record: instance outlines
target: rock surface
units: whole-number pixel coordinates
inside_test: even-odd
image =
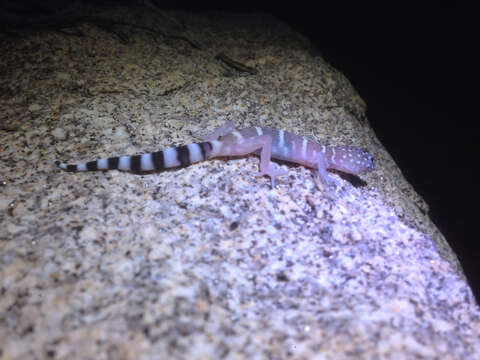
[[[260,14],[248,15],[168,13],[161,23],[153,12],[133,14],[122,8],[108,16],[155,29],[156,33],[125,26],[117,29],[128,42],[88,24],[80,27],[84,38],[49,32],[4,42],[0,51],[0,175],[0,358],[185,359],[397,359],[412,358],[479,359],[480,311],[452,251],[426,214],[429,208],[412,189],[365,121],[365,105],[346,78],[314,53],[308,42],[276,19]],[[312,172],[304,167],[281,165],[290,172],[271,190],[269,179],[252,176],[258,169],[258,158],[220,159],[155,174],[139,175],[117,171],[71,174],[54,167],[54,159],[70,162],[91,160],[100,157],[140,153],[196,141],[193,135],[210,131],[229,119],[242,127],[258,125],[283,128],[330,145],[351,144],[367,148],[375,156],[378,170],[362,177],[368,185],[360,188],[336,176],[342,185],[327,193],[318,190]],[[214,57],[220,52],[258,72],[250,73],[234,69]],[[177,27],[180,20],[187,30]]]

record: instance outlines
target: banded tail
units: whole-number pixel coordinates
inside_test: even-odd
[[[197,143],[170,148],[150,153],[138,155],[104,158],[84,163],[72,164],[68,164],[58,161],[55,164],[68,172],[94,171],[101,170],[110,170],[115,169],[134,172],[158,171],[163,169],[189,165],[193,163],[206,160],[210,158],[212,154],[213,146],[212,142],[208,141]]]

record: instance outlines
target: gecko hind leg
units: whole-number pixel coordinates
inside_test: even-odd
[[[260,151],[260,172],[253,173],[256,176],[261,176],[266,175],[270,177],[272,188],[275,186],[275,177],[285,175],[289,172],[282,169],[278,168],[276,164],[271,161],[271,156],[272,138],[268,135],[261,135],[245,139],[240,142],[236,142],[228,144],[224,144],[224,148],[222,148],[223,154],[219,155],[228,156],[241,156]]]
[[[223,124],[223,125],[216,129],[212,132],[204,135],[193,134],[195,137],[200,139],[203,141],[212,141],[216,140],[220,137],[224,136],[230,133],[236,129],[235,124],[230,121]]]
[[[281,169],[275,164],[271,160],[271,154],[272,140],[271,136],[265,136],[264,134],[265,139],[262,146],[260,156],[260,173],[255,174],[258,176],[268,175],[271,179],[271,185],[273,189],[275,186],[275,177],[288,174],[288,171]],[[258,137],[262,138],[263,136]]]

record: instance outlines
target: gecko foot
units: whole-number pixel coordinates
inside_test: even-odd
[[[275,186],[275,178],[278,176],[288,175],[288,171],[278,168],[274,166],[270,166],[269,168],[260,172],[257,172],[253,174],[256,176],[262,176],[266,175],[270,177],[271,179],[271,185],[273,189]]]

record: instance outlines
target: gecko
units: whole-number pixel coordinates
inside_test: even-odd
[[[137,173],[155,171],[182,166],[218,157],[239,156],[247,155],[252,153],[260,156],[260,172],[254,175],[261,176],[266,175],[270,177],[272,189],[275,185],[275,180],[278,176],[287,175],[287,171],[278,167],[271,160],[272,158],[298,164],[315,169],[322,183],[328,185],[337,182],[327,172],[328,168],[355,175],[359,175],[375,169],[374,158],[365,150],[355,146],[326,146],[298,135],[282,130],[278,130],[266,127],[251,127],[238,130],[233,122],[227,122],[210,134],[202,137],[202,142],[168,148],[154,152],[130,156],[118,156],[106,158],[75,164],[69,164],[59,161],[55,162],[60,168],[69,172],[75,172],[118,169]]]

